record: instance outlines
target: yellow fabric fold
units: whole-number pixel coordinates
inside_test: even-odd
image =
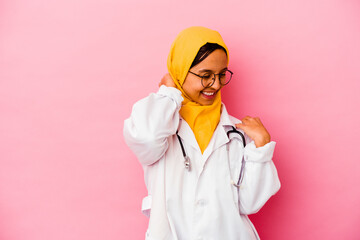
[[[201,47],[207,43],[216,43],[225,48],[227,53],[227,59],[229,63],[229,55],[228,50],[220,34],[216,31],[203,27],[190,27],[179,33],[171,47],[167,62],[168,70],[178,88],[182,93],[184,100],[180,110],[180,114],[189,125],[193,132],[200,148],[201,152],[203,153],[208,145],[220,119],[221,109],[221,95],[219,91],[212,105],[204,106],[190,100],[182,88],[182,86],[192,63]]]

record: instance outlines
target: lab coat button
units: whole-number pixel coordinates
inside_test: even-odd
[[[204,206],[206,204],[205,200],[201,200],[203,199],[199,200],[198,200],[196,204],[199,206]]]

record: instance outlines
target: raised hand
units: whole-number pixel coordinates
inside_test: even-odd
[[[241,118],[242,123],[236,124],[236,127],[244,131],[255,143],[256,147],[260,147],[270,142],[270,135],[258,117],[252,118],[254,117],[247,116],[242,119]]]
[[[170,74],[168,73],[166,73],[161,80],[159,84],[159,88],[162,85],[164,85],[168,87],[172,87],[176,88],[176,86]]]

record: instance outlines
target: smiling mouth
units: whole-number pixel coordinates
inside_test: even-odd
[[[207,99],[211,99],[215,97],[217,92],[216,91],[212,92],[208,92],[202,91],[201,93],[203,97]]]

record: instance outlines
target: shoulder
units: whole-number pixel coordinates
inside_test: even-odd
[[[242,121],[237,118],[233,116],[229,115],[229,118],[231,122],[235,125],[235,124],[242,123],[240,122]]]
[[[224,122],[228,122],[232,123],[229,125],[234,125],[238,123],[241,123],[241,120],[229,114],[224,103],[222,103],[222,109],[221,118],[226,121]]]

